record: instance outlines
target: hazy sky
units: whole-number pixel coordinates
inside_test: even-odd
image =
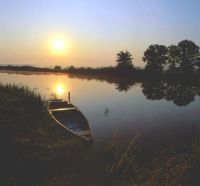
[[[77,66],[106,66],[115,65],[115,61],[116,53],[122,50],[128,50],[133,54],[135,66],[139,66],[143,65],[142,58],[144,50],[151,44],[176,44],[180,41],[186,38],[192,40],[200,46],[200,0],[0,0],[0,64],[30,64],[44,66],[49,66],[58,64],[64,66],[74,65]],[[51,50],[50,41],[55,35],[65,39],[65,44],[69,47],[64,55],[55,55]]]

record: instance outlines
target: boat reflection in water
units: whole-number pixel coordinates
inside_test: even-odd
[[[57,100],[53,100],[49,101],[48,106],[48,110],[51,115],[56,122],[64,128],[74,134],[78,136],[87,141],[91,141],[92,139],[92,135],[89,123],[86,118],[83,114],[79,109],[69,102],[62,99],[55,99]]]

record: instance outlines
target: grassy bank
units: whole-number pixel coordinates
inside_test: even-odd
[[[126,144],[115,145],[111,142],[96,142],[90,144],[75,138],[53,122],[48,113],[46,107],[46,101],[41,98],[38,94],[26,87],[21,87],[13,85],[0,86],[0,143],[2,149],[0,155],[0,185],[24,185],[52,186],[57,185],[61,186],[68,185],[78,186],[91,185],[99,186],[116,185],[195,185],[199,185],[200,167],[200,161],[199,128],[194,126],[190,136],[185,136],[186,140],[176,144],[172,144],[162,149],[157,153],[149,153],[155,149],[143,150],[136,141],[140,141],[141,135]]]

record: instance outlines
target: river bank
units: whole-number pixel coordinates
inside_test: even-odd
[[[4,72],[4,71],[8,72],[31,73],[31,72],[36,73],[53,73],[70,74],[76,76],[85,76],[90,78],[103,79],[121,79],[139,81],[143,81],[156,80],[158,79],[168,81],[184,82],[189,83],[196,83],[200,84],[200,74],[196,72],[192,73],[170,72],[165,71],[161,72],[153,72],[155,71],[150,72],[145,70],[141,68],[122,69],[114,67],[103,67],[99,68],[83,67],[72,67],[74,66],[63,68],[45,68],[29,66],[15,66],[9,65],[7,66],[0,66],[0,71]]]

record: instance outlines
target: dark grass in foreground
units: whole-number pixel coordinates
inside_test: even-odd
[[[145,158],[145,155],[135,143],[136,138],[126,145],[115,145],[111,142],[97,142],[90,144],[75,138],[53,122],[48,113],[46,107],[46,101],[41,98],[38,94],[26,87],[21,87],[14,85],[0,85],[0,143],[1,147],[0,160],[0,185],[27,185],[50,186],[57,185],[58,186],[71,185],[77,186],[92,185],[102,186],[113,185],[198,185],[200,173],[200,147],[198,133],[199,129],[195,129],[196,133],[189,143],[185,143],[180,147],[181,151],[175,147],[169,147],[164,149],[152,158]],[[146,162],[142,159],[148,159]]]

